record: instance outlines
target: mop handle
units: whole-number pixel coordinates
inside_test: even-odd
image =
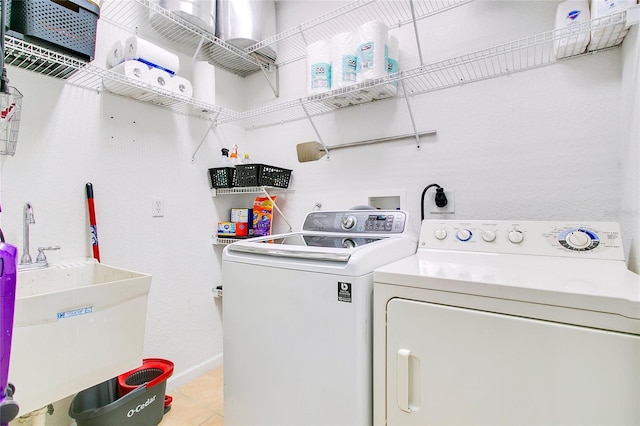
[[[94,258],[99,262],[100,262],[99,246],[98,239],[96,218],[95,214],[94,199],[92,183],[86,183],[86,190],[88,206],[90,225],[91,240]]]

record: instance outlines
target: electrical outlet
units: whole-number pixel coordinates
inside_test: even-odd
[[[447,205],[443,207],[438,207],[435,203],[435,197],[436,191],[430,190],[429,202],[430,210],[430,214],[453,214],[455,211],[454,206],[455,208],[454,199],[454,190],[445,190],[444,192],[446,196],[447,200]]]
[[[163,200],[162,200],[157,199],[152,201],[152,217],[163,217],[164,215],[164,205]]]

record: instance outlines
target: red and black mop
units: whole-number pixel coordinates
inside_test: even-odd
[[[93,189],[92,183],[88,182],[90,183],[86,183],[86,191],[88,207],[90,226],[91,241],[93,252],[93,256],[99,263],[100,261],[99,246],[96,220]]]

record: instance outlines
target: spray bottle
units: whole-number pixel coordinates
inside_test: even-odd
[[[234,144],[232,147],[230,155],[230,159],[232,166],[236,166],[236,165],[240,164],[240,160],[238,156],[238,148],[237,144]]]

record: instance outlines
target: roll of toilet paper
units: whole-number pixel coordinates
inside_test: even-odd
[[[357,71],[356,78],[358,83],[368,79],[385,77],[387,73],[386,48],[386,44],[388,36],[388,31],[386,25],[380,21],[374,20],[362,24],[358,29],[359,45],[357,49]]]
[[[124,44],[121,40],[117,40],[111,47],[107,53],[107,61],[106,59],[108,69],[112,68],[124,61],[125,52],[124,51]]]
[[[167,72],[158,68],[149,68],[149,71],[146,75],[145,82],[153,87],[157,89],[161,89],[171,91],[171,80],[172,76]]]
[[[334,35],[331,40],[331,90],[356,83],[356,64],[357,66],[356,51],[358,46],[356,33],[351,32],[347,32]]]
[[[307,95],[317,94],[331,90],[331,43],[324,40],[307,45],[306,53],[307,77]]]
[[[187,79],[183,77],[179,76],[172,76],[170,80],[170,87],[172,92],[177,94],[183,96],[190,98],[193,96],[193,88],[191,82]]]
[[[591,40],[588,46],[589,51],[615,46],[621,44],[625,36],[629,30],[629,26],[623,22],[618,24],[592,31],[590,35]],[[637,4],[637,0],[590,0],[591,19],[595,19],[621,12]]]
[[[138,81],[143,83],[147,82],[149,67],[145,64],[135,60],[127,60],[111,68],[111,72],[117,73],[124,76],[129,79]],[[145,92],[145,90],[108,77],[103,78],[103,86],[110,92],[131,97],[138,97]]]
[[[216,101],[216,88],[215,67],[206,61],[198,61],[194,63],[192,78],[193,98],[211,105],[215,105]]]
[[[179,70],[179,57],[163,48],[152,43],[137,36],[132,36],[127,39],[125,43],[125,59],[135,59],[147,64],[152,68],[159,68],[171,74],[176,74]]]
[[[554,53],[558,59],[582,53],[585,51],[590,40],[590,34],[584,32],[577,34],[571,34],[571,30],[580,30],[581,23],[590,19],[590,13],[588,0],[567,0],[557,5],[555,20],[555,30],[559,30],[562,35],[566,34],[569,36],[554,40]]]

